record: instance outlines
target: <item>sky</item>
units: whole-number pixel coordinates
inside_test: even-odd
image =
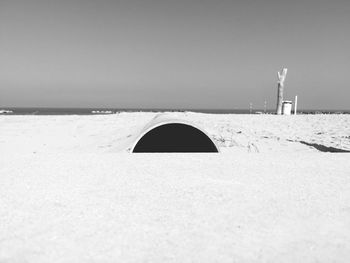
[[[277,71],[287,66],[288,73],[285,83],[284,99],[292,101],[297,94],[299,109],[350,109],[350,72],[350,0],[344,0],[210,0],[128,0],[124,1],[100,0],[21,0],[0,0],[0,107],[96,107],[194,109],[247,109],[252,102],[254,108],[263,108],[266,100],[268,108],[275,109],[277,94]]]

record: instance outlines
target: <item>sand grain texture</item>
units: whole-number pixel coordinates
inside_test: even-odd
[[[122,113],[117,115],[103,116],[0,116],[0,262],[230,262],[348,262],[350,258],[350,154],[322,153],[315,148],[296,142],[300,140],[349,150],[349,117],[344,115],[330,116],[291,116],[283,119],[278,116],[238,115],[212,115],[189,113],[179,114],[208,131],[211,136],[221,143],[222,154],[131,154],[127,152],[130,136],[153,117],[154,113]]]

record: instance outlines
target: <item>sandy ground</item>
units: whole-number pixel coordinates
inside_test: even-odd
[[[350,262],[350,153],[327,153],[317,150],[318,145],[350,151],[350,115],[311,115],[289,116],[255,115],[215,115],[188,113],[175,114],[204,128],[221,148],[221,154],[129,154],[130,138],[156,114],[153,113],[123,113],[115,115],[95,116],[0,116],[0,262]]]
[[[316,144],[350,151],[350,115],[308,115],[286,116],[264,115],[229,115],[203,114],[188,112],[186,113],[171,113],[168,117],[181,119],[191,122],[204,129],[220,147],[223,152],[246,152],[250,151],[263,152],[294,152],[319,151],[313,147],[302,143]],[[133,137],[152,119],[158,114],[156,113],[141,113],[122,113],[114,115],[79,116],[0,116],[0,153],[7,154],[12,152],[19,153],[78,153],[127,152],[133,141]]]

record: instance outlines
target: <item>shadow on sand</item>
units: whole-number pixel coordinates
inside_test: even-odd
[[[350,151],[333,147],[329,147],[319,144],[314,143],[310,143],[303,141],[299,141],[300,143],[313,147],[318,150],[322,152],[340,153],[350,153]]]

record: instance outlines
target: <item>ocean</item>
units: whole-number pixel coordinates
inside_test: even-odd
[[[5,107],[0,109],[0,113],[8,115],[84,115],[107,114],[113,114],[123,112],[141,112],[139,111],[148,112],[183,112],[187,111],[196,112],[216,114],[272,114],[276,111],[274,110],[252,109],[253,110],[245,109],[130,109],[108,108],[37,108]],[[301,110],[297,112],[300,114],[350,114],[350,110]]]

